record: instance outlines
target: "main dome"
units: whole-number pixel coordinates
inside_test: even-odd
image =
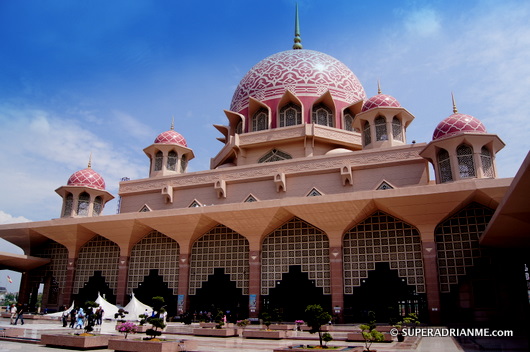
[[[338,60],[326,54],[317,51],[301,49],[303,50],[290,50],[277,53],[266,58],[254,66],[241,80],[234,93],[231,104],[230,110],[241,114],[248,106],[250,96],[264,103],[276,99],[280,99],[287,90],[297,96],[313,97],[318,98],[328,90],[334,99],[349,105],[366,98],[364,89],[356,76],[348,67]]]
[[[78,171],[71,175],[67,182],[67,186],[81,186],[99,189],[100,190],[105,190],[105,182],[101,175],[89,167]]]

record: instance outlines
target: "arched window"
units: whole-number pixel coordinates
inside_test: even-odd
[[[70,193],[66,194],[65,203],[64,209],[63,216],[71,216],[73,205],[73,195]]]
[[[379,141],[383,141],[388,139],[388,135],[386,123],[386,119],[382,116],[378,116],[374,121],[376,133],[376,140]]]
[[[396,140],[404,142],[403,134],[403,130],[401,121],[396,117],[394,117],[392,121],[392,129],[393,139]]]
[[[258,163],[272,162],[277,161],[292,159],[292,156],[286,153],[276,149],[273,149],[266,154],[258,160]]]
[[[364,146],[369,145],[371,142],[371,132],[370,123],[367,121],[364,122],[363,134]]]
[[[242,121],[239,121],[236,127],[235,133],[240,134],[242,134],[242,125],[243,127]]]
[[[467,145],[463,144],[457,148],[457,156],[460,175],[460,178],[470,178],[476,176],[475,168],[473,158],[473,151],[471,147]]]
[[[103,202],[101,197],[99,196],[97,196],[94,201],[93,216],[98,216],[100,215],[103,208]]]
[[[485,147],[481,147],[481,160],[483,171],[484,176],[489,178],[493,178],[494,174],[492,158],[490,151]]]
[[[155,166],[154,170],[157,171],[158,171],[162,170],[163,158],[163,153],[160,151],[158,151],[155,155]]]
[[[321,103],[320,103],[313,108],[312,117],[312,122],[316,124],[321,125],[332,127],[334,126],[333,120],[333,116],[332,112],[328,107]]]
[[[77,215],[80,216],[88,216],[88,215],[90,196],[88,193],[84,192],[79,195],[77,210]]]
[[[185,155],[183,155],[181,159],[181,172],[184,173],[186,171],[188,162],[187,160],[187,156]]]
[[[352,114],[351,114],[347,112],[347,113],[344,114],[344,129],[348,131],[354,131],[353,124],[353,118]]]
[[[171,151],[168,153],[167,164],[167,170],[171,170],[174,171],[176,170],[177,160],[177,154],[175,151]]]
[[[301,107],[293,103],[289,103],[280,109],[280,119],[279,123],[280,127],[284,127],[302,124],[302,120]]]
[[[451,168],[451,164],[449,154],[445,149],[441,149],[438,153],[438,165],[439,171],[440,183],[448,182],[449,181],[453,181],[453,178]]]
[[[265,130],[268,128],[268,112],[266,109],[262,108],[256,112],[252,118],[252,131],[256,131]]]

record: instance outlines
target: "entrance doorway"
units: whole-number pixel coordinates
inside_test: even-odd
[[[190,309],[192,313],[198,314],[202,311],[204,313],[210,312],[213,318],[217,315],[218,309],[226,314],[228,321],[234,322],[240,319],[244,319],[248,317],[248,296],[242,294],[242,290],[236,287],[236,283],[230,280],[230,275],[225,273],[223,268],[216,268],[213,275],[208,275],[208,281],[202,283],[202,288],[196,290],[196,294],[190,296]]]
[[[398,270],[391,270],[388,263],[376,263],[375,270],[369,272],[367,279],[362,279],[361,287],[355,288],[352,295],[345,295],[345,306],[349,308],[345,313],[345,318],[350,322],[369,322],[371,319],[369,312],[374,312],[377,323],[386,322],[392,323],[399,320],[399,316],[404,316],[409,313],[421,314],[425,306],[425,295],[416,293],[414,286],[407,285],[406,279],[398,277]]]
[[[159,274],[157,269],[151,269],[148,276],[145,276],[143,282],[139,283],[137,288],[133,290],[136,297],[140,302],[152,306],[152,298],[158,296],[163,297],[165,302],[165,308],[167,312],[167,317],[172,317],[176,315],[176,299],[173,294],[172,290],[168,288],[168,285]]]
[[[279,320],[288,321],[303,320],[305,315],[305,310],[308,305],[317,304],[321,305],[325,310],[331,313],[331,297],[328,295],[324,295],[321,288],[315,286],[315,280],[309,279],[308,274],[301,271],[301,266],[290,266],[288,273],[283,274],[282,280],[277,282],[275,288],[270,289],[269,295],[263,297],[263,306],[262,311],[272,313],[278,312],[281,317]]]
[[[76,305],[83,306],[86,301],[95,301],[98,297],[98,292],[106,300],[111,303],[115,303],[115,296],[113,293],[112,289],[110,289],[108,284],[103,276],[101,271],[95,271],[93,276],[89,278],[88,282],[85,283],[83,288],[80,289],[78,294],[75,299]]]

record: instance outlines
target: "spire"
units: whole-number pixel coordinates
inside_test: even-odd
[[[90,154],[87,168],[91,168],[92,158],[92,151]]]
[[[378,94],[382,94],[380,83],[380,82],[379,78],[377,82],[378,86]]]
[[[293,49],[297,50],[298,49],[303,49],[303,47],[301,43],[300,31],[299,26],[298,5],[297,2],[296,4],[295,21],[295,35]]]
[[[172,121],[171,125],[170,130],[174,130],[174,116],[172,116]]]
[[[451,92],[452,101],[453,105],[453,113],[455,113],[455,115],[458,111],[456,105],[456,104],[453,92]]]

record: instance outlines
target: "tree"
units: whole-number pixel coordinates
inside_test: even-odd
[[[384,341],[384,335],[369,324],[363,324],[359,326],[362,331],[362,334],[365,341],[365,350],[366,352],[370,352],[370,348],[374,341],[375,342],[380,342]]]
[[[166,326],[163,318],[160,318],[160,314],[164,313],[166,312],[165,308],[165,301],[163,297],[159,296],[154,296],[152,300],[153,309],[155,313],[152,317],[145,317],[146,322],[152,325],[152,328],[146,330],[146,335],[153,339],[162,334],[162,332],[157,329],[163,330]]]
[[[331,321],[332,317],[329,313],[324,311],[324,310],[321,306],[317,304],[318,305],[308,305],[305,310],[306,317],[305,320],[307,325],[311,328],[309,333],[318,333],[319,337],[320,347],[323,347],[323,338],[321,328],[321,326],[326,324]]]

